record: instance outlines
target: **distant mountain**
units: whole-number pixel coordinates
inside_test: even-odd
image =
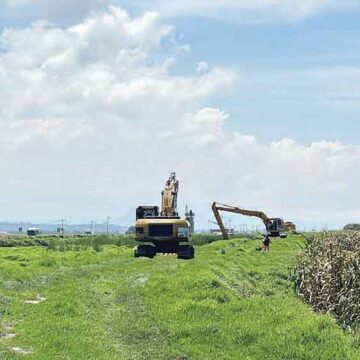
[[[40,228],[42,233],[47,234],[57,234],[57,229],[61,226],[58,224],[41,223],[21,222],[0,222],[0,233],[8,233],[15,234],[19,233],[20,227],[25,234],[28,228]],[[74,234],[81,234],[92,229],[90,224],[65,224],[64,227],[65,233]],[[125,226],[113,224],[109,224],[109,233],[114,233],[123,234],[128,228],[128,226]],[[93,224],[94,233],[106,233],[106,224]]]

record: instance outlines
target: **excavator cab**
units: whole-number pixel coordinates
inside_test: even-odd
[[[287,221],[289,222],[285,222],[284,227],[285,227],[285,231],[287,232],[291,232],[296,233],[296,226],[293,222]]]
[[[155,217],[159,216],[159,207],[157,206],[138,206],[136,210],[136,220],[142,219]]]
[[[280,218],[271,218],[267,227],[267,230],[270,236],[273,237],[287,237],[283,235],[285,234],[286,235],[285,231],[285,227],[284,220]]]

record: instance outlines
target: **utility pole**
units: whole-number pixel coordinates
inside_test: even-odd
[[[111,217],[107,216],[106,229],[106,233],[109,234],[109,222],[110,218]]]
[[[61,222],[60,233],[61,237],[65,236],[64,235],[64,227],[65,219],[61,219],[60,222]]]

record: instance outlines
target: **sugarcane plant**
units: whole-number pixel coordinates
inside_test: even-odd
[[[298,296],[302,298],[304,302],[310,304],[315,311],[330,314],[335,317],[339,324],[346,329],[350,330],[360,327],[360,232],[356,231],[342,231],[340,232],[325,232],[313,235],[307,239],[307,245],[305,251],[298,256],[296,264],[292,270],[292,276],[295,286],[295,290]]]

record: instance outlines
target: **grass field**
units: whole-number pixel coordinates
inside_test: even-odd
[[[0,359],[178,359],[290,359],[360,359],[359,345],[355,335],[343,332],[330,317],[314,313],[294,295],[293,286],[287,279],[295,255],[304,248],[304,241],[299,237],[290,237],[285,240],[275,240],[270,253],[255,252],[258,241],[232,240],[227,242],[221,241],[196,247],[196,259],[182,262],[173,256],[158,256],[154,259],[134,259],[130,247],[105,245],[102,251],[76,249],[64,251],[47,250],[41,247],[0,248]]]

